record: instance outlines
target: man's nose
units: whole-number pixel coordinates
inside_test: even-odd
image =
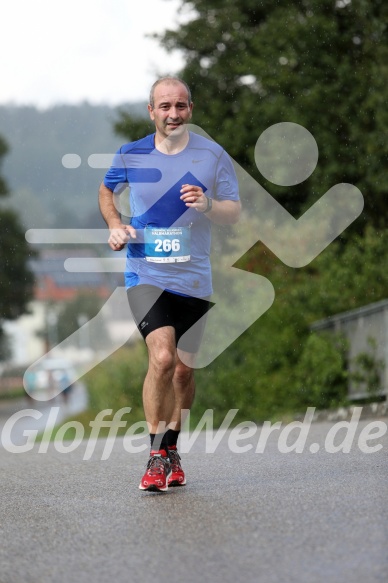
[[[173,118],[174,119],[179,117],[179,113],[177,108],[175,107],[171,107],[169,111],[169,117]]]

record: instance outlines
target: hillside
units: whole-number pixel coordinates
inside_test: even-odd
[[[11,194],[2,204],[14,208],[26,228],[63,227],[67,228],[84,227],[99,227],[103,224],[99,214],[97,203],[97,190],[105,171],[90,168],[87,163],[89,155],[95,153],[114,153],[125,140],[121,137],[114,134],[113,127],[119,109],[103,105],[98,106],[85,103],[78,105],[59,105],[46,110],[40,110],[31,106],[0,106],[0,135],[5,138],[10,148],[9,154],[5,157],[2,174],[7,180]],[[62,164],[62,157],[69,153],[79,154],[83,163],[76,169],[66,169]],[[123,104],[120,108],[138,115],[146,112],[146,103]]]

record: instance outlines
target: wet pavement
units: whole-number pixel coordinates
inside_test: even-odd
[[[104,458],[107,439],[96,439],[91,456],[84,456],[88,440],[83,440],[74,450],[51,443],[40,453],[38,448],[19,455],[0,448],[0,583],[102,583],[113,580],[119,583],[141,583],[145,581],[199,583],[210,581],[217,583],[382,583],[388,580],[388,507],[387,420],[360,420],[353,429],[327,422],[311,424],[304,447],[299,454],[291,447],[298,437],[298,431],[281,433],[276,429],[260,444],[262,429],[252,435],[240,429],[225,432],[221,439],[203,431],[194,439],[183,434],[179,440],[183,466],[187,474],[187,487],[169,489],[166,493],[140,492],[138,486],[148,455],[148,438],[138,438],[130,443],[123,437],[115,439],[110,455]],[[349,438],[349,453],[339,449],[347,431]]]

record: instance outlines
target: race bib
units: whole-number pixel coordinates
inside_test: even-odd
[[[146,260],[152,262],[161,263],[184,262],[190,261],[190,246],[191,230],[189,226],[183,227],[172,227],[168,228],[152,227],[146,227],[144,231],[145,252]]]

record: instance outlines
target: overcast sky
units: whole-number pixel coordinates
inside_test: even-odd
[[[147,33],[162,32],[168,28],[174,28],[188,16],[178,14],[180,0],[68,0],[61,2],[54,0],[8,0],[2,3],[1,13],[0,54],[0,103],[29,104],[44,108],[59,103],[77,103],[87,100],[91,103],[116,105],[125,102],[147,99],[150,86],[158,74],[175,73],[184,66],[182,56],[176,52],[172,54],[166,53],[157,41],[145,37]]]

